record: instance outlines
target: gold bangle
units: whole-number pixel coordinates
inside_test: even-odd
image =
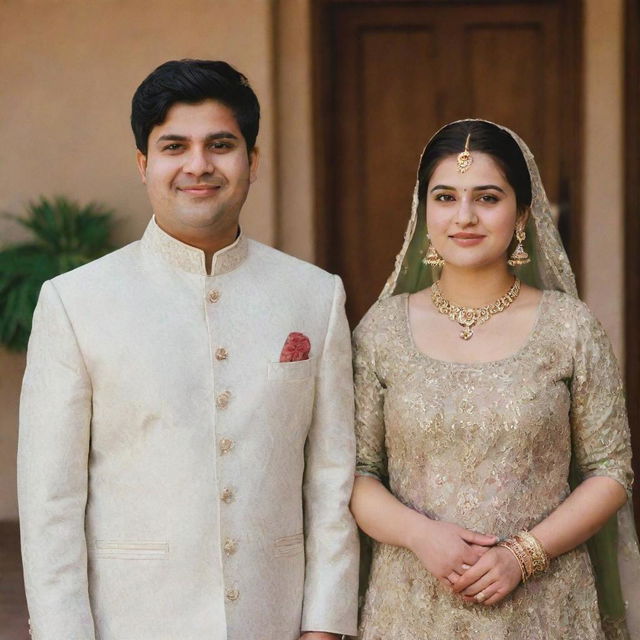
[[[514,537],[531,557],[532,565],[531,575],[537,575],[546,571],[550,564],[550,557],[538,539],[534,535],[527,531],[522,531],[517,533]]]
[[[513,539],[509,539],[498,543],[497,547],[502,547],[509,550],[513,555],[516,559],[520,568],[522,577],[522,583],[526,582],[527,576],[526,567],[524,563],[524,558],[525,554],[521,546]]]

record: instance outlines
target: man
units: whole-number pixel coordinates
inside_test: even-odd
[[[154,215],[141,241],[44,284],[35,314],[21,402],[19,458],[19,493],[25,580],[33,637],[40,640],[321,640],[355,633],[357,577],[356,529],[348,510],[354,462],[349,334],[340,279],[245,237],[237,219],[257,170],[258,102],[245,77],[223,62],[184,60],[164,63],[141,84],[133,97],[132,116],[140,175],[146,186]]]

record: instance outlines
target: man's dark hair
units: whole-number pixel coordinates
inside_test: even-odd
[[[164,123],[168,110],[176,103],[186,103],[193,104],[209,99],[215,100],[228,107],[233,113],[247,146],[248,152],[254,149],[259,127],[260,109],[258,100],[245,77],[226,62],[188,59],[169,61],[156,68],[138,87],[132,99],[131,123],[137,147],[143,154],[147,156],[149,135],[154,126]]]
[[[515,192],[518,210],[521,211],[530,206],[532,198],[532,193],[530,177],[526,162],[518,145],[510,134],[494,124],[485,121],[465,120],[447,125],[437,133],[429,143],[424,153],[419,171],[420,184],[419,189],[419,199],[425,198],[429,181],[438,163],[445,157],[458,154],[464,150],[467,136],[470,135],[469,150],[486,153],[492,157],[502,170],[507,180]]]

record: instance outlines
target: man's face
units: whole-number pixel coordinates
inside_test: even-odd
[[[256,149],[248,153],[244,139],[232,111],[226,106],[214,100],[207,100],[196,104],[176,103],[168,111],[164,122],[154,127],[149,135],[147,156],[138,151],[137,161],[142,180],[146,185],[150,201],[159,226],[169,234],[188,243],[195,239],[227,233],[236,227],[241,208],[245,200],[251,183],[255,180],[258,161]]]

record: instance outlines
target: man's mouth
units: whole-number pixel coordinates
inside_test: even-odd
[[[221,189],[222,185],[220,184],[197,184],[195,185],[187,185],[178,187],[178,190],[190,195],[202,197],[212,195],[216,193]]]

